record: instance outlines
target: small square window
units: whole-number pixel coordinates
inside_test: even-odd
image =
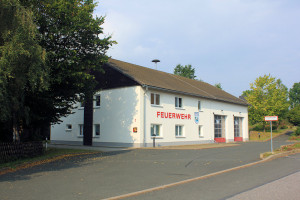
[[[161,125],[155,124],[151,124],[151,136],[154,137],[154,136],[159,137],[161,136],[161,132],[160,128],[161,130]]]
[[[95,124],[94,127],[94,135],[96,136],[100,136],[100,124]]]
[[[198,109],[199,113],[201,110],[202,112],[201,101],[198,101]]]
[[[203,132],[201,124],[199,127],[198,125],[198,133],[199,137],[203,137]]]
[[[160,95],[159,94],[151,93],[151,105],[160,105]]]
[[[178,137],[182,137],[183,135],[183,126],[181,125],[176,125],[175,128],[175,136]]]
[[[72,125],[71,124],[67,124],[66,126],[66,130],[68,130],[68,131],[72,130]]]
[[[175,108],[182,108],[183,106],[182,101],[183,103],[182,98],[179,97],[175,97]]]
[[[95,107],[100,107],[101,103],[101,96],[100,95],[96,95],[95,98]]]
[[[79,136],[83,136],[83,126],[84,128],[83,124],[79,124]]]

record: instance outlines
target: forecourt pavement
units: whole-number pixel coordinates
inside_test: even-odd
[[[142,190],[176,182],[195,177],[201,176],[253,162],[259,161],[259,153],[269,151],[270,147],[270,142],[247,142],[237,146],[221,148],[194,150],[167,150],[145,149],[138,149],[100,153],[92,155],[86,155],[67,158],[49,163],[40,165],[10,173],[5,174],[0,176],[0,195],[1,199],[18,199],[27,200],[42,199],[46,200],[59,199],[69,200],[78,199],[103,199]],[[286,143],[287,136],[281,136],[273,139],[274,149]],[[219,189],[227,183],[221,182]]]

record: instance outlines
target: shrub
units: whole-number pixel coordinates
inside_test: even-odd
[[[295,135],[298,136],[300,136],[300,127],[297,127],[296,132],[295,130]]]

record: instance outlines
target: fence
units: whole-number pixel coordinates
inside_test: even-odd
[[[8,162],[9,161],[13,161],[21,158],[25,158],[34,157],[40,155],[42,155],[44,151],[43,147],[43,143],[42,141],[38,141],[38,142],[15,143],[0,143],[0,163]]]

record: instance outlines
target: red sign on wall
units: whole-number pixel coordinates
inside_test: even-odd
[[[191,120],[191,115],[189,114],[172,113],[170,112],[159,112],[158,110],[157,114],[157,118],[161,118],[176,119],[181,119],[185,120],[183,119]]]

